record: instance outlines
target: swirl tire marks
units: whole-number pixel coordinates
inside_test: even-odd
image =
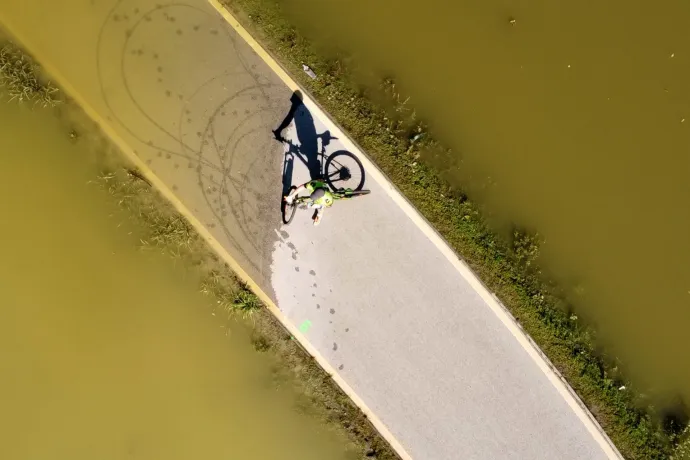
[[[192,206],[212,232],[220,232],[257,279],[268,280],[272,244],[280,217],[274,202],[281,192],[280,175],[283,149],[272,139],[271,131],[289,104],[289,92],[279,80],[269,80],[273,73],[264,71],[263,62],[227,25],[213,9],[179,2],[164,4],[149,1],[121,0],[115,4],[101,28],[97,45],[98,80],[102,96],[110,112],[110,119],[138,145],[137,154],[168,183],[172,182],[182,200],[193,200]]]

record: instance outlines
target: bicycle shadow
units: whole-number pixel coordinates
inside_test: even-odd
[[[318,133],[314,117],[304,102],[300,91],[296,90],[290,97],[291,105],[286,115],[280,124],[272,131],[275,139],[285,145],[282,180],[281,209],[282,207],[282,198],[290,193],[295,174],[296,160],[304,166],[308,173],[310,180],[323,180],[334,190],[341,187],[347,189],[349,183],[351,188],[361,189],[365,179],[364,169],[360,161],[350,152],[342,149],[326,154],[327,148],[336,137],[332,136],[329,130]],[[291,125],[295,126],[285,138],[282,133]],[[301,182],[305,182],[304,174],[298,173],[301,178]]]
[[[284,119],[273,132],[275,139],[288,145],[288,149],[285,153],[282,182],[283,186],[283,195],[289,193],[294,170],[294,160],[298,159],[306,166],[311,180],[322,179],[323,158],[318,141],[321,140],[321,150],[326,148],[334,138],[328,130],[318,135],[313,117],[309,109],[304,105],[301,92],[297,90],[290,96],[291,106]],[[282,134],[294,121],[297,142],[284,138]]]

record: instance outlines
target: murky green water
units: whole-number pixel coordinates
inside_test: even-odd
[[[45,110],[32,111],[2,102],[0,106],[0,194],[2,201],[0,284],[0,458],[18,460],[43,459],[69,460],[116,459],[346,459],[345,443],[314,420],[295,411],[295,397],[288,383],[276,388],[269,358],[252,350],[245,327],[211,315],[210,300],[198,293],[195,277],[166,258],[136,249],[137,228],[127,227],[126,220],[107,194],[87,182],[96,174],[85,141],[70,142],[67,130]]]
[[[430,0],[422,3],[405,0],[331,0],[281,0],[294,20],[326,50],[339,48],[351,52],[364,71],[392,76],[434,131],[462,160],[452,177],[484,202],[500,224],[516,223],[538,229],[545,236],[544,263],[572,292],[577,311],[597,327],[601,341],[625,361],[634,380],[663,392],[681,391],[690,401],[690,366],[683,365],[690,322],[690,20],[690,4],[680,0],[653,2],[567,2],[490,0],[481,2]]]

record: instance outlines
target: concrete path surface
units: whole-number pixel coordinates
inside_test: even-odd
[[[424,460],[461,459],[535,459],[588,460],[618,458],[615,449],[493,298],[357,148],[305,96],[302,104],[293,96],[294,84],[251,42],[247,44],[230,17],[230,24],[205,0],[156,1],[152,0],[73,0],[69,2],[6,0],[0,8],[0,20],[46,67],[124,149],[129,149],[143,168],[221,249],[227,252],[278,308],[277,313],[325,366],[372,417],[403,457]],[[355,154],[365,165],[365,188],[373,192],[367,196],[336,204],[325,212],[321,226],[312,227],[309,212],[299,209],[290,227],[281,224],[280,199],[284,187],[305,182],[322,168],[323,159],[341,149]],[[283,122],[286,144],[274,140],[272,131]],[[327,138],[324,157],[318,154]]]

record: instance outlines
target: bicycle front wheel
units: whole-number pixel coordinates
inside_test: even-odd
[[[364,167],[358,158],[350,152],[342,150],[330,155],[326,160],[324,167],[325,179],[327,183],[334,192],[344,188],[348,188],[357,191],[361,190],[364,184],[365,178]]]
[[[283,203],[282,216],[283,223],[286,225],[290,224],[294,217],[296,210],[297,206],[293,203],[292,205],[288,205],[287,203]]]
[[[294,202],[290,205],[286,202],[284,197],[281,207],[282,219],[283,223],[286,225],[290,224],[294,217],[297,207],[297,203],[293,201]],[[290,189],[290,193],[297,188],[293,186]]]

